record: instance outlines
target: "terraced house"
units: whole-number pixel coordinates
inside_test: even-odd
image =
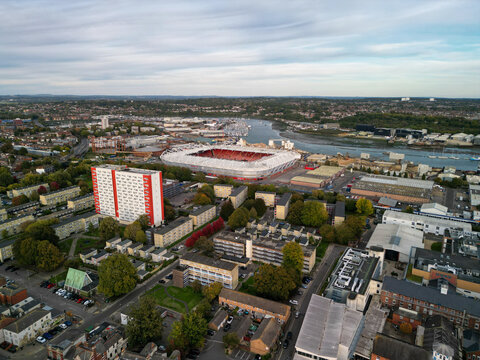
[[[73,234],[78,232],[87,231],[91,223],[96,228],[99,224],[99,215],[94,212],[90,212],[85,214],[79,215],[65,220],[58,224],[52,226],[57,236],[61,239],[63,239]]]
[[[60,203],[66,202],[71,199],[79,196],[81,191],[79,186],[72,186],[67,188],[40,195],[40,203],[43,205],[56,205]]]

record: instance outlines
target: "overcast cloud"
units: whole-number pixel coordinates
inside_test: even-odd
[[[476,0],[381,0],[377,1],[339,0],[250,1],[212,0],[173,1],[155,0],[76,1],[2,0],[0,4],[0,94],[62,94],[163,95],[286,96],[401,96],[480,97],[480,1]]]

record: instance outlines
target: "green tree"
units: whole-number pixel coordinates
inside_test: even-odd
[[[6,141],[1,145],[0,150],[3,153],[12,153],[14,150],[12,143],[9,139],[8,141]]]
[[[365,216],[369,216],[373,214],[374,210],[373,206],[370,200],[363,198],[361,198],[357,200],[356,205],[357,213],[358,213]]]
[[[164,204],[165,220],[170,221],[175,219],[176,215],[175,211],[173,207],[168,201],[169,200],[164,198]]]
[[[148,343],[160,340],[162,335],[162,319],[161,314],[154,299],[149,296],[142,296],[138,304],[131,306],[129,314],[129,319],[126,328],[126,333],[128,341],[128,345],[131,347],[143,347]]]
[[[294,225],[302,225],[302,215],[304,207],[304,202],[300,200],[299,200],[294,203],[290,207],[288,214],[287,219],[288,222]]]
[[[24,231],[26,236],[38,241],[43,240],[47,240],[54,244],[57,244],[59,239],[55,232],[51,226],[56,223],[58,223],[58,219],[51,219],[47,220],[39,220],[35,222],[31,223],[27,225]]]
[[[191,312],[186,314],[182,320],[173,323],[171,332],[169,338],[171,344],[177,349],[184,350],[194,348],[199,348],[203,347],[205,338],[204,337],[207,330],[207,320],[202,317],[198,312]]]
[[[145,244],[147,240],[147,238],[145,232],[142,230],[138,230],[135,235],[135,241],[138,242]]]
[[[246,208],[242,207],[240,207],[235,210],[229,218],[228,221],[228,225],[233,229],[239,228],[241,227],[245,227],[249,219],[249,212]]]
[[[312,192],[312,196],[316,199],[323,200],[325,195],[323,191],[321,190],[313,190]]]
[[[197,293],[202,293],[202,285],[199,280],[195,279],[190,285],[194,292]]]
[[[345,208],[346,212],[351,213],[355,212],[356,210],[356,200],[352,199],[346,199],[345,204]]]
[[[283,256],[283,261],[282,266],[287,270],[291,269],[300,276],[303,268],[304,256],[303,251],[301,245],[294,241],[286,243],[282,250]]]
[[[253,206],[255,209],[257,213],[258,217],[262,217],[265,213],[267,209],[267,208],[263,199],[259,198],[254,200],[254,204]]]
[[[141,229],[144,231],[148,229],[150,226],[150,219],[147,214],[143,214],[139,216],[136,221],[137,222],[141,225]]]
[[[352,216],[348,216],[343,224],[344,224],[350,228],[354,234],[355,237],[360,237],[363,232],[365,224],[365,217],[361,216],[356,216],[350,215]]]
[[[99,228],[99,234],[101,239],[105,241],[110,239],[114,237],[118,231],[118,222],[114,219],[110,217],[105,217],[100,221]]]
[[[257,294],[270,299],[283,301],[288,299],[291,291],[296,288],[296,285],[285,268],[281,267],[276,267],[269,264],[262,264],[254,275],[254,288]]]
[[[322,241],[325,241],[330,243],[335,241],[335,237],[336,237],[335,233],[335,229],[334,226],[327,224],[325,224],[320,227],[319,232],[320,236],[322,237]]]
[[[218,282],[214,282],[202,288],[202,293],[205,297],[210,304],[219,294],[224,286],[220,283]]]
[[[343,223],[340,226],[336,227],[335,232],[336,238],[336,242],[340,244],[344,244],[345,245],[356,240],[355,234],[352,230],[347,224]]]
[[[32,201],[39,201],[39,194],[36,192],[32,192],[30,195],[29,200]]]
[[[63,257],[60,251],[57,247],[47,240],[38,241],[36,245],[37,247],[36,251],[37,253],[35,262],[37,267],[45,271],[52,271],[56,269],[62,263]]]
[[[113,254],[101,262],[98,269],[99,279],[98,291],[102,293],[107,297],[117,296],[122,295],[131,291],[134,289],[137,281],[137,273],[135,268],[126,255],[122,254]]]
[[[412,206],[408,206],[403,210],[402,211],[402,212],[409,213],[413,214],[414,210]]]
[[[31,238],[26,238],[24,239],[17,239],[14,244],[13,248],[13,252],[16,260],[22,265],[35,265],[37,257],[37,241]]]
[[[313,227],[318,228],[327,221],[328,217],[328,213],[327,212],[324,204],[316,201],[309,201],[304,204],[304,206],[301,217],[302,222],[305,226],[309,226]]]
[[[198,193],[196,194],[195,195],[193,201],[196,205],[208,205],[212,203],[212,201],[206,194],[202,193]]]
[[[256,207],[252,207],[249,212],[249,217],[255,219],[257,218],[257,212],[255,208]]]
[[[210,185],[206,184],[199,188],[197,192],[200,193],[204,194],[209,198],[211,202],[209,203],[213,203],[215,200],[215,195],[213,187]]]
[[[204,183],[202,182],[206,182],[206,178],[205,174],[204,174],[201,172],[197,172],[193,178],[194,181]]]
[[[0,186],[6,187],[9,185],[14,183],[14,179],[12,175],[8,169],[4,167],[0,167]]]
[[[221,208],[220,215],[220,217],[222,217],[224,221],[228,221],[229,218],[235,210],[230,200],[228,200],[224,202]]]
[[[234,349],[240,344],[240,340],[238,336],[235,332],[230,332],[232,333],[227,333],[227,334],[223,336],[223,342],[226,349]]]
[[[214,249],[214,245],[213,240],[209,239],[205,236],[200,236],[200,238],[195,242],[194,247],[198,249],[204,253],[204,255],[211,256],[213,253]]]
[[[134,222],[126,226],[123,236],[126,239],[132,239],[130,240],[136,241],[136,236],[138,231],[142,231],[142,228],[139,222],[138,221],[134,221]]]

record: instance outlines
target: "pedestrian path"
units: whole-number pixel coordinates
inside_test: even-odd
[[[178,302],[182,303],[185,307],[186,314],[190,313],[189,312],[189,309],[187,303],[184,301],[173,296],[168,293],[168,291],[167,287],[164,287],[165,294],[169,297]]]

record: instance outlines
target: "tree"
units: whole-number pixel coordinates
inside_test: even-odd
[[[373,214],[374,210],[373,206],[370,200],[363,198],[361,198],[357,200],[356,205],[357,213],[358,213],[365,216],[369,216]]]
[[[192,286],[191,287],[195,293],[201,293],[202,291],[202,285],[199,280],[197,280],[197,279],[193,281],[190,286]]]
[[[325,241],[330,243],[335,241],[335,230],[334,226],[327,224],[325,224],[320,227],[319,232],[320,236],[322,237],[322,241]]]
[[[344,223],[345,225],[349,227],[357,238],[360,237],[363,232],[363,231],[365,224],[365,217],[361,216],[354,216],[352,215],[347,217]]]
[[[136,241],[136,235],[138,231],[142,231],[142,228],[139,222],[138,221],[134,221],[134,222],[126,226],[123,236],[126,239],[130,239],[134,241]]]
[[[208,205],[212,203],[211,199],[206,195],[206,194],[198,192],[200,193],[195,194],[193,201],[195,204],[200,205]]]
[[[327,212],[324,204],[316,201],[309,201],[304,204],[304,206],[301,217],[302,222],[305,226],[309,226],[313,227],[318,228],[327,221],[328,217],[328,213]]]
[[[161,313],[158,309],[155,300],[149,296],[142,296],[138,304],[133,305],[130,309],[128,322],[126,328],[126,333],[128,341],[128,345],[132,347],[143,347],[148,343],[153,341],[154,342],[160,340],[162,335],[162,320]]]
[[[356,210],[356,200],[352,199],[346,199],[345,204],[345,208],[346,212],[351,213],[355,212]]]
[[[263,199],[259,198],[257,199],[255,199],[254,202],[253,206],[255,209],[257,213],[258,217],[262,217],[265,213],[267,208]]]
[[[270,299],[283,301],[288,299],[291,291],[296,288],[296,284],[291,278],[286,269],[282,267],[278,267],[268,264],[262,264],[254,275],[254,287],[257,294]]]
[[[214,245],[213,240],[209,239],[205,236],[200,236],[196,242],[195,242],[194,246],[204,253],[204,255],[210,256],[213,253],[214,249]]]
[[[325,195],[323,191],[321,190],[313,190],[312,192],[312,196],[317,199],[322,200],[323,200]]]
[[[43,240],[47,240],[54,244],[58,243],[59,239],[55,232],[51,226],[56,223],[58,223],[58,219],[50,219],[48,220],[39,220],[29,224],[26,226],[24,231],[26,236],[38,241]]]
[[[203,183],[204,182],[206,181],[206,175],[201,172],[197,172],[193,178],[194,181]]]
[[[242,207],[240,207],[235,210],[229,218],[228,221],[228,225],[233,229],[239,228],[241,227],[245,227],[249,219],[249,212],[246,208]]]
[[[303,251],[301,245],[294,241],[290,241],[282,248],[283,257],[283,261],[282,265],[287,271],[291,269],[295,273],[296,273],[299,277],[301,273],[303,268],[304,256]]]
[[[46,187],[42,185],[43,186],[41,186],[37,189],[37,193],[40,195],[47,193],[47,191]]]
[[[164,199],[164,204],[165,220],[170,221],[175,219],[176,215],[175,211],[172,205],[171,206],[167,199]]]
[[[59,185],[56,181],[52,181],[49,185],[50,186],[50,190],[53,191],[57,190],[61,187]]]
[[[145,244],[147,240],[147,238],[145,232],[142,230],[138,230],[136,233],[135,237],[135,241],[138,242]]]
[[[336,242],[340,244],[344,244],[345,245],[351,242],[355,241],[356,238],[354,233],[350,227],[347,224],[343,223],[340,226],[336,227],[335,231],[336,237]]]
[[[114,219],[110,217],[105,217],[100,221],[99,228],[99,234],[101,239],[105,241],[110,239],[113,238],[118,231],[118,222]]]
[[[227,200],[227,201],[223,203],[222,208],[221,206],[220,216],[224,221],[228,221],[229,218],[235,210],[230,200]]]
[[[35,262],[37,267],[45,271],[52,271],[56,269],[62,263],[63,257],[60,251],[57,247],[47,240],[37,241],[37,250],[36,248],[37,253]]]
[[[15,206],[16,206],[28,203],[29,201],[28,197],[25,195],[23,194],[12,198],[12,205]]]
[[[31,193],[29,199],[31,201],[38,201],[39,199],[39,195],[38,193],[34,191],[34,192]]]
[[[190,312],[184,316],[184,318],[180,321],[176,321],[173,323],[171,332],[169,338],[170,342],[175,348],[183,350],[194,348],[199,348],[203,347],[205,334],[207,330],[207,320],[202,317],[200,313],[196,312]]]
[[[5,141],[0,148],[0,151],[3,153],[12,153],[14,150],[13,146],[11,141],[7,140],[9,141]]]
[[[143,214],[139,216],[136,221],[137,222],[141,225],[141,229],[144,231],[148,229],[150,226],[150,219],[147,214]]]
[[[252,207],[249,212],[249,217],[255,219],[257,218],[257,212],[255,208],[256,207]]]
[[[288,214],[287,219],[288,222],[294,225],[302,225],[302,215],[304,207],[304,202],[300,200],[299,200],[292,204],[292,205],[289,210]]]
[[[8,169],[4,167],[0,167],[0,186],[6,187],[9,185],[14,183],[14,179],[12,175]]]
[[[408,205],[410,206],[408,206],[403,210],[402,211],[402,212],[409,213],[413,214],[414,210],[412,206]]]
[[[235,332],[230,332],[232,333],[227,333],[227,334],[223,336],[223,342],[226,349],[234,349],[239,345],[240,341],[240,340],[238,336]]]
[[[98,291],[102,293],[107,297],[118,296],[129,292],[134,289],[137,281],[137,273],[135,268],[126,255],[122,254],[113,254],[101,262],[98,269],[99,279]]]
[[[217,282],[213,282],[208,285],[203,287],[202,292],[202,293],[205,297],[210,303],[218,296],[224,286],[221,283]]]
[[[35,265],[37,256],[37,241],[31,238],[27,238],[25,239],[17,239],[14,244],[13,248],[13,252],[16,260],[22,265]]]
[[[213,187],[210,185],[206,184],[199,188],[197,192],[200,193],[204,194],[210,199],[210,203],[213,203],[215,200],[215,195]]]

